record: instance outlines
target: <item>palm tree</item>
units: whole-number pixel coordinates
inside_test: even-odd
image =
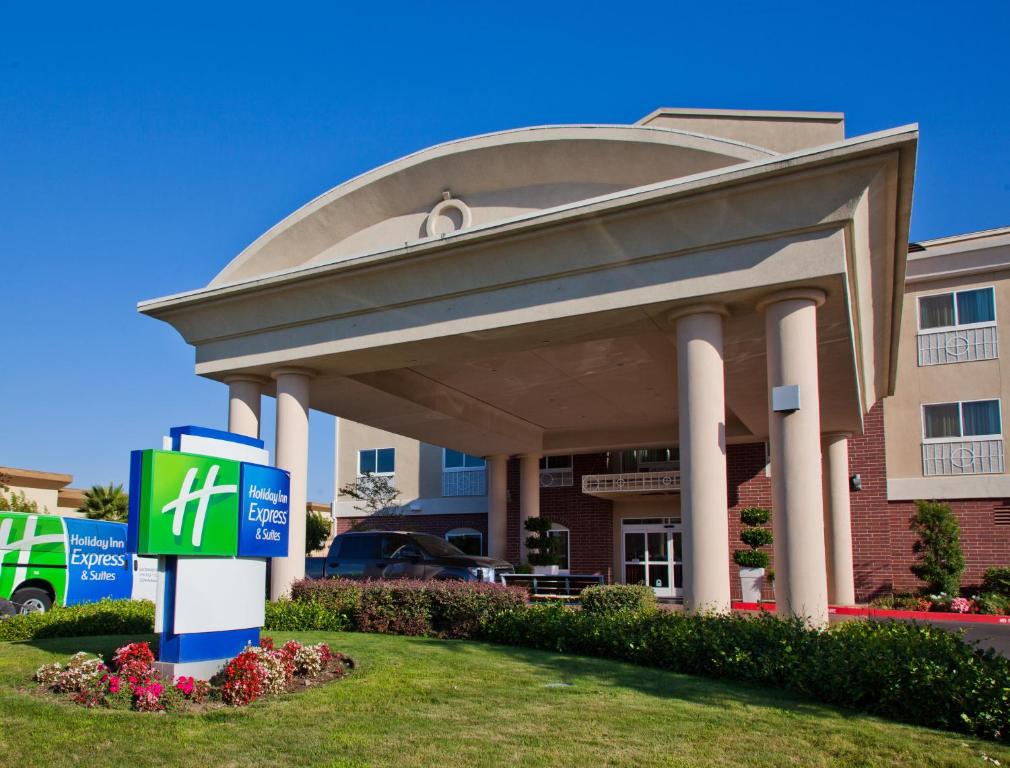
[[[95,485],[84,492],[84,502],[78,511],[84,513],[88,518],[93,519],[125,522],[128,515],[128,495],[124,493],[122,485],[114,485],[110,482],[108,486]]]

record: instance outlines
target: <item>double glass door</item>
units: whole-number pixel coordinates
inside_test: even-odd
[[[658,597],[682,597],[682,529],[680,523],[668,518],[650,518],[638,520],[625,520],[622,525],[623,541],[622,545],[624,570],[624,583],[629,584],[647,584],[652,587]]]

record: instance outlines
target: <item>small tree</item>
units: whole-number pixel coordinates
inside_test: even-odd
[[[22,491],[17,492],[11,491],[9,486],[10,478],[6,475],[0,474],[0,511],[20,512],[34,514],[39,513],[38,504],[36,501],[28,499]],[[43,508],[42,514],[48,514],[48,508]]]
[[[769,510],[759,507],[748,507],[741,511],[740,518],[745,527],[741,530],[740,537],[741,541],[748,545],[749,549],[739,549],[734,551],[733,556],[734,562],[739,566],[745,568],[768,568],[770,560],[768,554],[758,549],[763,546],[770,546],[773,542],[773,536],[771,531],[760,526],[766,525],[770,518]]]
[[[355,482],[346,484],[339,492],[348,496],[361,503],[354,505],[356,510],[372,514],[397,514],[400,510],[395,504],[400,492],[392,484],[387,476],[367,473],[356,478]]]
[[[938,502],[916,500],[917,513],[911,519],[911,529],[918,537],[912,548],[917,557],[911,569],[914,575],[926,583],[926,588],[931,594],[942,593],[956,597],[960,591],[961,577],[965,569],[965,560],[960,543],[960,530],[958,522],[949,505]]]
[[[305,552],[307,555],[323,546],[329,536],[332,526],[332,522],[319,512],[309,510],[306,516],[306,537]]]
[[[96,485],[85,491],[83,505],[77,510],[91,519],[123,522],[127,521],[129,504],[128,496],[123,490],[123,485],[114,485],[110,482],[107,486]]]
[[[550,531],[553,523],[548,519],[543,517],[531,517],[526,519],[524,526],[526,530],[532,534],[526,539],[527,553],[527,560],[530,565],[539,566],[551,566],[560,564],[560,556],[558,550],[558,543],[555,537],[550,536]]]

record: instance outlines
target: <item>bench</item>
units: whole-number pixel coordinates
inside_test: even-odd
[[[577,601],[580,593],[585,587],[602,585],[606,582],[604,576],[599,574],[564,574],[552,575],[530,574],[503,574],[502,579],[508,585],[521,586],[526,588],[532,600],[549,601],[557,600],[567,602]]]

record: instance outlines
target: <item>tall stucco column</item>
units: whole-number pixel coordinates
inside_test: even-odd
[[[828,598],[831,605],[855,605],[848,460],[848,439],[850,435],[846,433],[828,433],[822,437],[822,473],[824,480],[824,519]]]
[[[820,450],[820,406],[818,376],[816,310],[826,299],[822,290],[793,289],[772,294],[757,306],[765,313],[766,329],[769,419],[777,610],[781,616],[804,618],[812,626],[826,626],[828,619],[827,585]],[[776,387],[799,387],[799,408],[794,410],[780,403],[777,410],[774,401]],[[780,390],[780,395],[789,396],[789,390]]]
[[[298,368],[283,368],[271,372],[276,382],[276,436],[275,465],[290,472],[289,506],[290,510],[288,556],[273,559],[271,575],[271,599],[276,600],[289,594],[291,583],[304,577],[307,488],[309,404],[311,371]]]
[[[259,438],[260,430],[261,396],[264,379],[255,375],[243,374],[226,377],[225,381],[229,389],[228,431],[250,437]]]
[[[488,507],[488,556],[504,560],[507,552],[507,466],[508,457],[504,455],[486,456]]]
[[[729,612],[731,599],[729,569],[723,342],[723,316],[728,313],[722,305],[706,304],[686,308],[673,314],[670,319],[676,322],[678,379],[678,406],[683,540],[684,605],[688,612]]]
[[[540,454],[525,454],[520,457],[520,527],[519,533],[520,541],[520,561],[525,562],[527,558],[526,538],[530,535],[525,528],[525,521],[530,518],[540,516],[540,473],[539,469]]]

